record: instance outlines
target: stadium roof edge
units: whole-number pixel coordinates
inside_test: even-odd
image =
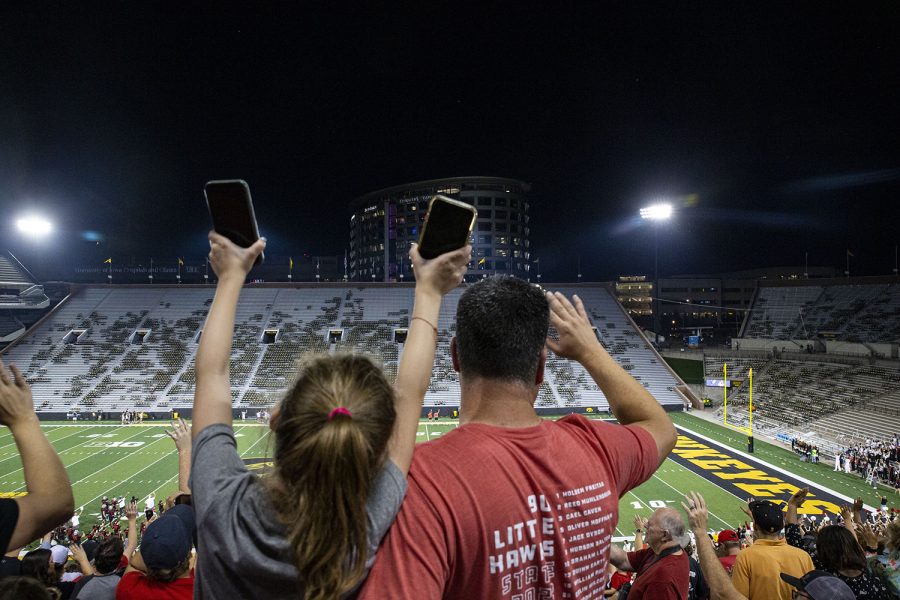
[[[433,187],[441,185],[447,185],[455,183],[469,182],[480,183],[512,183],[520,186],[524,188],[527,193],[531,190],[531,184],[521,180],[511,178],[488,176],[459,176],[457,177],[442,178],[413,182],[391,186],[366,193],[353,199],[349,204],[349,208],[351,212],[358,206],[362,205],[384,195],[410,188],[421,187]]]
[[[819,287],[826,286],[851,285],[900,284],[900,276],[894,275],[882,275],[879,276],[843,277],[825,278],[776,280],[762,279],[757,280],[760,287],[798,287],[815,286]]]

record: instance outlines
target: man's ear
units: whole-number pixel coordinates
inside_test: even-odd
[[[456,335],[451,340],[450,346],[452,365],[455,372],[460,372],[460,366],[458,356],[457,344]]]
[[[544,379],[544,375],[545,367],[547,356],[547,349],[545,345],[541,350],[539,360],[536,371],[535,378],[535,385],[539,386],[543,383]]]

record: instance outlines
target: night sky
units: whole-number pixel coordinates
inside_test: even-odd
[[[653,232],[636,218],[638,209],[655,198],[671,198],[679,208],[675,219],[659,231],[661,275],[803,264],[833,266],[842,271],[848,248],[854,275],[889,274],[900,229],[900,7],[889,1],[832,7],[829,3],[592,3],[507,3],[487,6],[450,3],[415,9],[326,9],[326,3],[159,3],[3,3],[0,12],[0,248],[40,259],[48,273],[82,261],[202,258],[209,224],[201,188],[208,179],[241,178],[249,181],[269,256],[342,254],[348,243],[349,202],[356,196],[387,186],[447,176],[494,175],[531,182],[532,248],[547,281],[574,281],[578,256],[586,280],[608,280],[622,274],[653,271]],[[14,230],[14,219],[30,211],[49,216],[57,228],[37,249]]]

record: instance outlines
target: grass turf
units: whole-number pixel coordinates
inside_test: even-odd
[[[43,424],[44,431],[62,458],[74,487],[76,507],[83,507],[82,527],[94,523],[102,496],[137,496],[142,500],[153,492],[158,501],[177,489],[177,457],[173,441],[165,434],[166,423],[122,426],[113,424],[47,422]],[[717,529],[736,526],[746,518],[740,509],[743,500],[671,460],[667,460],[649,480],[621,499],[617,535],[630,536],[633,531],[632,520],[635,514],[647,516],[658,507],[671,506],[679,509],[685,492],[692,490],[700,492],[708,501],[711,508],[710,527]],[[861,496],[869,505],[878,506],[881,495],[856,476],[833,472],[830,464],[813,465],[801,462],[791,451],[757,439],[755,457],[851,497]],[[0,433],[0,495],[10,496],[25,493],[20,459],[11,435],[7,430]],[[235,421],[235,431],[239,453],[249,461],[264,459],[271,452],[266,427],[255,423]],[[744,435],[688,414],[672,413],[674,422],[732,448],[745,451],[746,441]],[[421,421],[418,434],[419,442],[434,439],[456,427],[456,421],[442,419],[436,422]],[[888,494],[892,506],[896,504],[893,494]]]

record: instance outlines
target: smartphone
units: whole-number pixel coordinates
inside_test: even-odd
[[[226,237],[239,246],[249,247],[260,238],[248,184],[242,180],[216,180],[207,182],[204,189],[204,193],[215,231]],[[260,253],[253,265],[260,265],[264,260],[264,254]]]
[[[419,239],[419,252],[423,258],[432,259],[444,253],[458,249],[466,245],[477,217],[477,210],[471,205],[440,195],[435,195],[430,201],[427,215]]]

